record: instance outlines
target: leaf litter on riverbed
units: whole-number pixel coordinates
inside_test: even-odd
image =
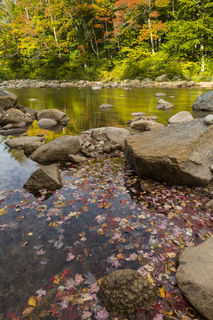
[[[19,198],[14,204],[13,193],[8,193],[7,197],[2,196],[2,209],[9,211],[5,216],[16,213],[16,221],[21,229],[35,211],[34,226],[30,225],[22,244],[27,239],[28,246],[20,246],[20,250],[29,250],[33,258],[33,264],[37,261],[44,267],[43,271],[51,269],[54,258],[60,255],[61,263],[60,268],[56,274],[50,274],[50,279],[45,286],[31,289],[31,296],[25,297],[26,304],[21,313],[18,306],[10,306],[5,318],[9,320],[32,319],[128,319],[124,316],[109,314],[98,299],[98,290],[103,276],[117,269],[131,268],[136,270],[157,284],[159,296],[158,302],[148,313],[141,309],[131,319],[161,320],[166,316],[184,320],[189,319],[203,319],[190,306],[178,289],[175,277],[176,267],[176,255],[182,248],[199,244],[212,234],[213,223],[210,211],[202,209],[207,199],[199,188],[194,189],[186,187],[173,186],[152,182],[154,189],[149,192],[140,191],[138,187],[140,180],[128,168],[124,171],[123,153],[116,153],[117,157],[103,156],[99,159],[80,166],[69,165],[63,173],[64,177],[64,187],[47,200],[43,197],[37,199],[20,190],[14,191]],[[5,218],[1,225],[0,232],[9,232],[11,222]],[[46,241],[42,241],[45,233]],[[33,235],[27,238],[29,232]],[[38,222],[41,228],[37,227]],[[42,271],[39,276],[42,277]]]

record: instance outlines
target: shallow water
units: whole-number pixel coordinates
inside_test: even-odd
[[[157,115],[160,122],[165,123],[174,114],[180,111],[187,110],[192,112],[192,105],[197,96],[203,93],[205,90],[195,89],[133,89],[129,90],[117,89],[109,89],[93,90],[89,88],[79,89],[75,88],[45,89],[30,88],[28,89],[12,89],[8,90],[18,95],[19,104],[39,110],[47,108],[56,108],[66,112],[70,119],[68,126],[61,134],[75,134],[87,129],[104,126],[114,126],[127,127],[127,121],[132,118],[131,113],[136,112],[144,112],[150,115]],[[27,179],[35,169],[36,165],[25,157],[22,151],[14,150],[10,150],[2,143],[6,139],[2,137],[0,147],[0,190],[10,190],[22,187]],[[167,94],[163,99],[170,101],[174,104],[174,108],[166,111],[157,110],[155,109],[158,99],[155,95],[158,92],[163,92]],[[115,107],[110,110],[101,110],[97,107],[105,102],[111,104]],[[40,133],[41,129],[30,128],[27,134],[34,135]]]

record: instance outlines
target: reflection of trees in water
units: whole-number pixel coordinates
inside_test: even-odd
[[[23,163],[26,159],[26,155],[25,157],[23,150],[13,149],[9,149],[9,154],[10,152],[11,157],[18,161],[19,163]]]

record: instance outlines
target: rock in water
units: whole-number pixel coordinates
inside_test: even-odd
[[[59,123],[63,124],[67,124],[69,120],[69,119],[65,113],[57,109],[47,109],[39,111],[38,111],[37,115],[37,119],[40,120],[44,118],[46,119],[50,119],[54,120]]]
[[[194,111],[212,111],[213,109],[213,91],[207,91],[196,99],[192,107]]]
[[[57,121],[52,119],[44,118],[43,118],[37,122],[37,126],[39,126],[41,128],[47,129],[55,127],[57,125]]]
[[[189,121],[193,120],[193,118],[190,112],[186,111],[182,111],[180,112],[179,112],[174,115],[170,118],[169,117],[168,123],[171,124],[180,122]]]
[[[30,178],[27,181],[24,186],[25,189],[34,194],[38,194],[40,190],[44,189],[53,191],[62,187],[63,186],[59,170],[57,164],[52,164],[54,165],[46,166],[42,166],[32,174]]]
[[[134,121],[131,123],[131,127],[137,129],[137,130],[146,131],[157,130],[163,127],[164,127],[164,125],[160,123],[158,123],[155,121],[149,120],[145,120],[142,119]]]
[[[136,309],[143,307],[146,311],[150,310],[152,306],[156,303],[157,299],[157,292],[155,288],[151,282],[146,278],[142,277],[137,271],[129,269],[124,269],[113,272],[108,275],[104,277],[101,283],[100,289],[98,294],[106,309],[113,312],[121,314],[133,314],[138,310]]]
[[[155,131],[145,132],[139,135],[134,135],[126,138],[125,150],[125,154],[128,162],[135,170],[138,175],[142,177],[160,181],[166,181],[173,184],[196,186],[208,185],[212,180],[212,174],[210,167],[213,162],[213,126],[207,126],[202,119],[197,119],[189,122],[177,123],[167,127]]]
[[[60,137],[46,144],[41,146],[33,152],[31,156],[30,157],[31,159],[40,163],[47,163],[61,161],[68,160],[70,154],[76,154],[80,151],[81,145],[81,139],[77,136],[66,135],[61,137]]]
[[[195,247],[190,247],[185,249],[179,257],[179,266],[177,270],[176,276],[178,284],[180,288],[184,295],[190,302],[206,319],[211,320],[213,319],[213,236],[208,239],[201,244]]]
[[[13,94],[9,93],[11,92],[5,91],[0,89],[0,109],[7,108],[11,108],[15,107],[15,106],[17,103],[17,97]]]
[[[105,109],[109,109],[113,108],[113,105],[109,104],[103,104],[99,106],[99,108],[104,110]]]
[[[156,109],[161,110],[166,110],[174,107],[175,106],[171,103],[162,99],[159,99],[158,104],[156,107]]]
[[[15,138],[7,140],[5,143],[8,146],[13,149],[23,149],[25,154],[29,155],[39,147],[45,143],[43,142],[45,142],[43,137],[18,137],[20,138]]]

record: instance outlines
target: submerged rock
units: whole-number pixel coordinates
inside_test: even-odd
[[[31,156],[30,157],[31,159],[40,163],[44,163],[61,161],[68,160],[69,155],[72,154],[76,154],[80,151],[81,145],[81,141],[79,137],[77,136],[66,135],[61,137],[60,137],[46,144],[41,146],[33,152]]]
[[[158,93],[156,93],[155,96],[158,97],[162,97],[166,96],[166,93],[160,92]]]
[[[103,278],[101,284],[100,289],[98,294],[106,309],[115,313],[122,314],[134,314],[138,308],[144,308],[148,311],[156,303],[157,299],[157,292],[153,284],[146,278],[141,276],[137,271],[129,269],[123,269],[111,273]]]
[[[213,237],[211,237],[205,241],[201,244],[195,247],[189,247],[185,249],[180,255],[178,260],[179,264],[176,275],[177,281],[180,288],[184,295],[190,302],[206,319],[211,320],[213,319],[213,253]]]
[[[31,175],[31,176],[24,185],[24,188],[30,192],[34,194],[36,194],[41,190],[45,189],[48,190],[53,191],[62,187],[63,186],[62,181],[60,174],[59,167],[55,164],[48,166],[42,166]]]
[[[17,102],[17,96],[7,91],[0,89],[0,109],[7,108],[14,108],[16,106]]]
[[[207,126],[202,119],[197,119],[189,122],[177,123],[161,129],[143,133],[139,135],[130,136],[126,138],[125,153],[128,162],[135,170],[138,175],[142,177],[149,178],[160,181],[166,181],[173,184],[197,186],[208,185],[212,180],[212,174],[210,167],[213,162],[213,126]]]
[[[194,111],[213,111],[213,91],[208,91],[198,97],[195,101],[192,107]]]
[[[113,108],[113,105],[109,104],[103,104],[99,106],[99,109],[109,109]]]

